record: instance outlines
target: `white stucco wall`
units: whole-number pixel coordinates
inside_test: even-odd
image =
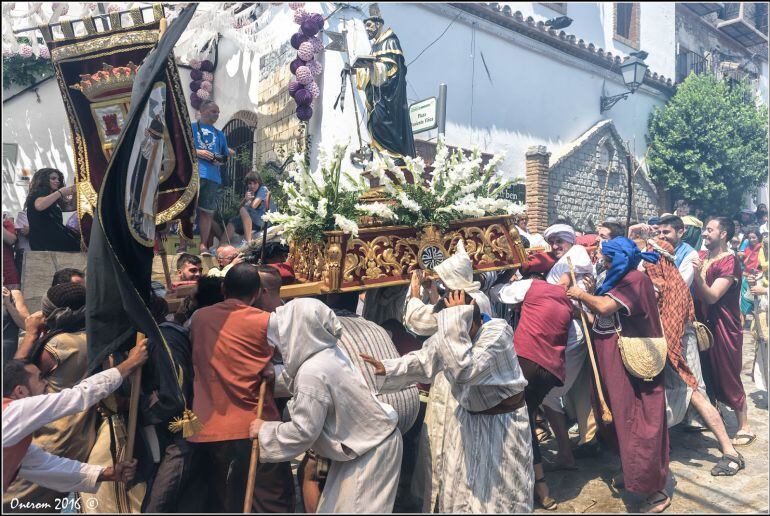
[[[37,169],[47,167],[57,168],[64,173],[66,184],[72,184],[74,175],[74,158],[69,127],[63,102],[56,80],[50,79],[37,86],[41,102],[37,103],[35,94],[32,90],[21,94],[3,103],[2,115],[3,119],[2,143],[18,143],[18,160],[9,166],[4,158],[2,169],[3,184],[2,193],[2,210],[15,217],[17,212],[21,209],[27,194],[29,182],[17,181],[23,169],[28,169],[30,178]]]
[[[506,152],[507,158],[502,168],[510,176],[524,175],[524,154],[529,145],[545,145],[555,154],[601,119],[612,117],[621,136],[630,142],[638,160],[644,155],[646,125],[650,110],[665,103],[665,95],[646,86],[607,113],[599,114],[599,100],[604,83],[609,96],[626,90],[619,75],[467,14],[462,14],[447,32],[408,69],[408,95],[410,102],[437,95],[440,82],[448,84],[447,143],[465,147],[477,145],[487,152]],[[3,141],[20,143],[20,166],[33,169],[43,166],[58,166],[71,183],[73,170],[70,138],[60,94],[55,81],[49,81],[40,86],[41,105],[30,92],[4,103]],[[324,76],[317,78],[323,95],[314,102],[314,115],[309,128],[312,141],[327,146],[340,141],[350,141],[352,149],[358,146],[352,101],[358,102],[363,139],[368,140],[361,94],[353,96],[347,84],[345,111],[332,109],[340,88],[340,72],[346,59],[342,53],[326,51],[322,57]],[[257,110],[259,58],[273,46],[246,52],[225,38],[220,41],[218,67],[215,73],[214,96],[221,108],[219,127],[223,126],[237,110]],[[459,11],[445,5],[380,3],[384,19],[399,36],[408,63],[442,33]],[[647,61],[654,72],[673,76],[675,55],[674,4],[642,4],[641,47],[650,53]],[[612,39],[612,3],[569,3],[566,14],[575,20],[565,31],[621,56],[632,50]],[[272,6],[260,25],[260,38],[287,39],[297,30],[287,6]],[[328,20],[327,30],[342,31],[342,17],[358,19],[347,23],[352,45],[363,52],[367,44],[360,13],[340,11]],[[539,3],[517,3],[511,7],[540,21],[559,15]],[[19,187],[3,189],[3,209],[9,212],[17,208],[26,193]],[[307,9],[328,15],[335,7],[330,3],[311,3]],[[185,95],[189,98],[189,69],[179,68]],[[435,139],[436,131],[416,135],[419,140]],[[489,82],[481,57],[483,52],[493,82]],[[471,40],[475,31],[476,53],[471,56]],[[4,168],[4,187],[10,184]],[[316,145],[310,159],[316,163]]]
[[[524,155],[528,146],[542,144],[555,153],[602,119],[612,117],[623,139],[629,140],[638,159],[643,156],[647,119],[652,107],[664,105],[665,97],[654,89],[644,88],[606,113],[599,114],[599,101],[604,81],[609,95],[626,91],[619,75],[564,54],[552,48],[477,18],[463,14],[440,41],[426,51],[408,70],[408,95],[411,101],[437,95],[439,82],[445,82],[448,87],[447,118],[447,142],[453,145],[468,146],[477,145],[487,152],[506,152],[507,158],[502,168],[510,176],[524,175]],[[394,3],[381,5],[383,16],[399,37],[408,63],[444,30],[458,12],[449,7]],[[471,49],[474,20],[476,51],[474,76]],[[436,132],[418,134],[419,139],[435,138]],[[491,83],[484,69],[481,52],[490,70]],[[328,119],[329,109],[325,108],[324,124],[336,125]]]
[[[640,23],[640,49],[650,53],[646,61],[651,71],[669,77],[674,77],[676,60],[675,53],[675,4],[671,2],[641,2]],[[636,50],[613,38],[613,2],[577,2],[566,4],[566,16],[573,19],[572,25],[562,30],[597,46],[616,55],[624,56]],[[525,19],[531,15],[537,22],[563,15],[558,12],[540,3],[520,2],[505,2],[500,5],[509,5],[513,11],[521,11]]]

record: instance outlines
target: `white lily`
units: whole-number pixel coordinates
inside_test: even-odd
[[[339,214],[334,214],[335,224],[344,232],[349,233],[354,237],[358,236],[359,227],[355,222]]]

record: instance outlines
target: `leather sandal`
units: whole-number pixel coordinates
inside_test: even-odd
[[[737,433],[732,440],[733,446],[739,446],[743,447],[751,445],[757,438],[756,434],[754,435],[742,433]],[[740,440],[745,439],[747,440],[744,442],[736,442],[736,439]]]
[[[639,513],[660,513],[666,510],[671,505],[671,498],[663,491],[656,491],[653,495],[658,495],[652,500],[646,499],[641,505],[639,509]]]
[[[711,476],[732,476],[746,467],[745,461],[742,455],[739,452],[736,456],[725,454],[721,458],[711,471]]]
[[[534,495],[535,501],[539,503],[542,508],[546,510],[557,510],[558,506],[557,502],[551,497],[547,495],[541,499],[535,489]],[[545,485],[545,478],[535,479],[535,484],[541,483]]]

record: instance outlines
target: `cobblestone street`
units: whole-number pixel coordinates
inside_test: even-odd
[[[716,441],[710,432],[687,433],[676,427],[670,430],[671,454],[670,466],[673,477],[673,492],[672,503],[667,513],[768,513],[768,406],[766,394],[758,391],[751,377],[755,348],[752,336],[746,333],[744,337],[744,352],[743,381],[747,392],[751,425],[758,438],[751,446],[738,448],[748,464],[746,469],[731,477],[713,477],[709,472],[721,455]],[[551,473],[547,476],[551,494],[559,504],[558,513],[614,513],[635,512],[644,498],[622,491],[618,492],[610,486],[611,477],[620,470],[619,458],[605,450],[599,458],[579,460],[579,471]],[[723,412],[729,433],[732,437],[737,428],[736,416],[728,408]],[[552,439],[544,445],[545,454],[555,453],[555,443]],[[538,508],[537,513],[549,513]],[[672,486],[669,481],[669,493]]]

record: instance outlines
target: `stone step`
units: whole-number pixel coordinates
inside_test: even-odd
[[[87,260],[86,253],[38,251],[25,251],[21,277],[21,289],[29,309],[30,313],[40,310],[42,298],[50,287],[55,272],[64,268],[74,268],[86,270]],[[158,281],[164,285],[166,284],[161,257],[157,255],[153,259],[152,280]],[[176,264],[179,254],[169,254],[167,258],[172,282],[176,280]],[[204,272],[217,265],[213,256],[202,256]]]

